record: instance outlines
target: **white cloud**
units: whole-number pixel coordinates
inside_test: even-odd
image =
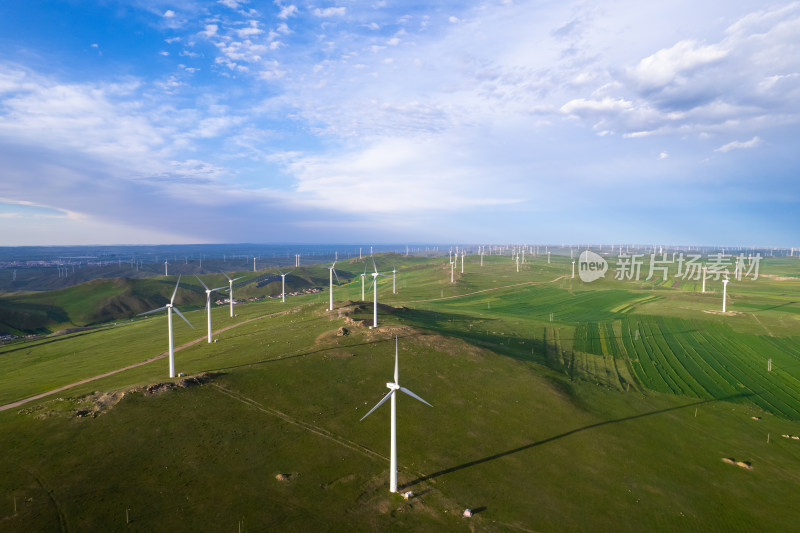
[[[730,52],[720,45],[701,46],[695,40],[685,40],[677,43],[669,49],[663,49],[643,59],[634,67],[627,69],[627,74],[641,86],[647,89],[659,87],[675,81],[676,79],[690,74],[694,70],[714,63],[727,56]]]
[[[431,209],[450,211],[469,207],[513,204],[522,200],[517,196],[497,194],[496,183],[485,180],[482,169],[476,169],[466,161],[458,162],[458,151],[447,137],[420,137],[416,138],[384,138],[362,149],[334,155],[298,157],[290,158],[287,168],[297,180],[295,201],[309,206],[329,208],[344,212],[380,212],[390,214],[405,214]]]
[[[245,0],[218,0],[218,3],[223,5],[231,9],[238,9],[240,8],[242,4],[247,3],[247,1]]]
[[[245,38],[250,37],[264,33],[258,26],[258,21],[254,20],[250,20],[247,27],[240,29],[236,30],[237,35],[241,38]]]
[[[280,11],[277,17],[281,19],[286,19],[290,17],[298,15],[298,8],[294,5],[287,6],[281,7]]]
[[[217,24],[206,24],[204,30],[199,33],[209,38],[217,34],[219,27]]]
[[[747,141],[734,141],[726,144],[716,149],[715,151],[724,153],[732,150],[739,149],[747,149],[754,148],[761,145],[763,141],[758,136],[754,136],[753,138]]]
[[[338,16],[344,16],[347,11],[347,7],[330,7],[328,8],[316,8],[313,10],[313,14],[318,17],[322,17],[324,18]]]
[[[171,18],[175,17],[175,12],[172,10],[166,10],[163,15],[164,18]]]

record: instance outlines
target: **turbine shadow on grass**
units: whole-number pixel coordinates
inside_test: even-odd
[[[742,393],[723,398],[702,400],[679,406],[672,407],[612,420],[604,421],[578,428],[512,449],[445,469],[420,477],[405,484],[398,488],[403,489],[411,487],[419,483],[461,470],[508,456],[582,432],[603,426],[647,417],[694,406],[752,396],[754,393]]]

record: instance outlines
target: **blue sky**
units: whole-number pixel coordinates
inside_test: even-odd
[[[12,0],[0,3],[0,245],[237,242],[405,242],[630,243],[800,246],[800,3],[751,1],[457,2],[359,1],[319,2],[220,0]]]

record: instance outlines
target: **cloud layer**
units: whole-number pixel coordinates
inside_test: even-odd
[[[440,3],[410,7],[382,3],[309,6],[283,1],[267,4],[236,0],[167,3],[139,0],[124,24],[111,9],[104,13],[112,33],[80,43],[64,40],[59,64],[48,64],[46,40],[55,38],[46,26],[30,39],[15,38],[12,19],[5,18],[4,62],[0,62],[0,203],[31,208],[0,219],[24,238],[26,216],[33,220],[33,205],[80,217],[59,215],[64,228],[75,227],[75,241],[117,242],[123,227],[128,239],[174,241],[367,240],[580,242],[584,241],[735,242],[755,220],[787,246],[799,195],[790,170],[796,167],[800,109],[800,4],[794,2],[765,7],[759,2],[675,3],[647,8],[631,1],[545,5],[535,2]],[[97,32],[96,28],[75,26],[74,39]],[[720,222],[733,207],[742,222]],[[639,206],[653,198],[659,201],[644,212]],[[62,230],[57,242],[71,240]]]

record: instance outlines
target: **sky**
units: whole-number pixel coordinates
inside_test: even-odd
[[[645,2],[639,0],[434,2],[378,0],[321,2],[234,0],[8,0],[0,3],[0,245],[286,242],[309,243],[635,243],[800,247],[800,3],[745,0]]]

